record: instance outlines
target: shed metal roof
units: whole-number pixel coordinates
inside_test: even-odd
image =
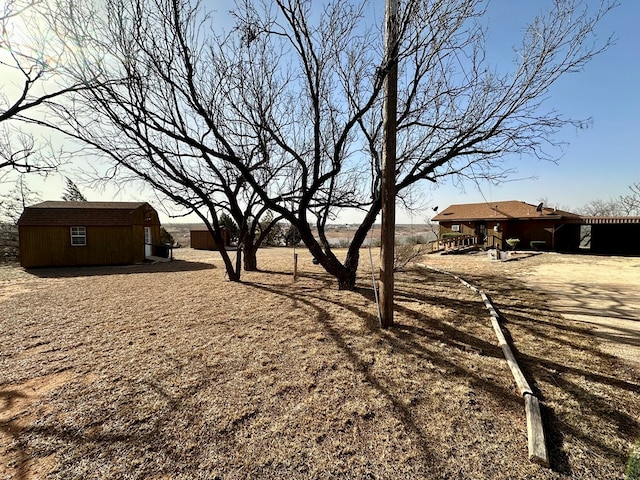
[[[21,226],[125,226],[133,224],[135,211],[144,207],[152,208],[147,202],[77,202],[55,201],[46,201],[32,206],[26,207],[18,223]]]
[[[85,210],[88,209],[118,209],[133,210],[147,204],[146,202],[109,202],[87,201],[45,201],[26,208],[44,208],[81,209]]]
[[[602,217],[584,216],[580,218],[580,223],[588,225],[601,224],[613,225],[614,224],[640,224],[640,217]]]

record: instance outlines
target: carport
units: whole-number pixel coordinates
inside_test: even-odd
[[[590,242],[585,242],[583,248],[593,253],[607,254],[640,255],[640,217],[581,217],[581,229],[584,233],[584,236],[590,237]]]

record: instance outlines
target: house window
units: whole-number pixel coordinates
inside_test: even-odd
[[[87,242],[86,235],[86,227],[70,227],[71,239],[71,246],[86,246]]]
[[[460,225],[458,224],[452,224],[451,227],[451,231],[454,232],[460,232]]]

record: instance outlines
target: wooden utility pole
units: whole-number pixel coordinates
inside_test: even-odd
[[[394,305],[394,272],[395,238],[396,160],[397,83],[398,70],[397,59],[398,49],[397,44],[398,0],[386,0],[385,31],[385,68],[387,72],[384,89],[383,126],[382,169],[381,194],[382,210],[380,290],[381,327],[387,328],[393,325]]]

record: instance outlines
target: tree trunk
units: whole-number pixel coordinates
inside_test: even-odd
[[[352,290],[355,288],[356,280],[356,275],[359,263],[360,254],[360,250],[381,208],[381,203],[379,195],[377,195],[365,218],[356,231],[353,239],[349,247],[346,259],[343,265],[333,253],[328,246],[324,250],[315,238],[311,230],[306,222],[301,222],[297,225],[301,238],[303,242],[310,252],[319,262],[327,272],[335,277],[338,283],[338,290]]]
[[[240,274],[234,271],[231,271],[227,270],[227,274],[229,279],[229,281],[236,282],[240,282]]]
[[[348,268],[340,262],[330,249],[323,250],[322,246],[318,243],[306,222],[302,222],[298,228],[301,238],[303,242],[310,252],[319,262],[326,271],[338,280],[338,290],[354,290],[356,277],[355,272],[352,268]],[[357,268],[357,260],[356,262],[356,270]]]
[[[338,289],[352,291],[355,287],[356,279],[357,261],[356,264],[356,269],[352,269],[347,266],[345,266],[343,273],[336,277],[338,281]]]
[[[245,271],[258,271],[257,262],[257,252],[261,243],[256,241],[255,233],[254,229],[249,229],[243,239],[244,267]]]
[[[240,282],[241,274],[240,268],[235,268],[220,238],[221,243],[218,244],[223,246],[217,248],[222,258],[225,268],[228,277],[230,281],[236,282]],[[239,263],[237,259],[235,263]]]
[[[342,282],[346,286],[341,286],[341,281],[338,277],[339,289],[353,290],[355,288],[356,274],[359,265],[360,249],[366,240],[367,236],[373,225],[381,207],[380,197],[378,195],[374,200],[372,205],[367,214],[358,228],[355,233],[348,250],[344,265],[346,273],[345,279]]]
[[[244,258],[244,271],[258,271],[257,262],[257,252],[258,248],[253,245],[245,245]]]

